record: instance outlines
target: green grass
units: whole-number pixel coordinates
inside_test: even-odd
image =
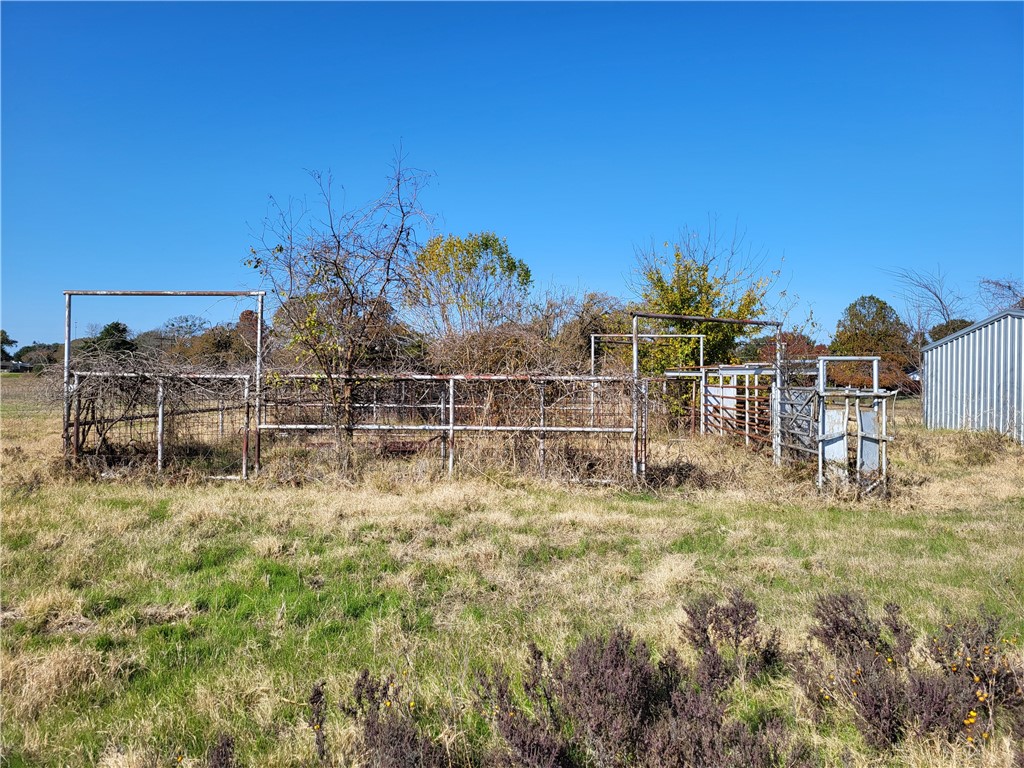
[[[682,604],[698,592],[742,588],[792,647],[802,641],[816,594],[843,589],[860,590],[875,608],[894,599],[923,633],[983,604],[1003,616],[1010,632],[1024,633],[1024,551],[1018,532],[1024,505],[1024,452],[984,442],[988,464],[941,476],[960,459],[942,435],[937,444],[905,425],[928,451],[930,465],[912,451],[895,456],[894,476],[909,483],[891,502],[824,499],[742,450],[723,447],[685,457],[732,478],[708,490],[621,491],[468,480],[379,490],[345,485],[295,489],[251,484],[173,486],[148,482],[73,482],[53,472],[49,463],[59,443],[51,415],[4,405],[2,561],[2,753],[5,765],[97,764],[120,748],[164,765],[180,754],[197,766],[220,731],[234,734],[242,764],[312,765],[312,740],[304,725],[310,686],[324,678],[333,701],[349,689],[359,668],[397,673],[431,718],[453,709],[459,737],[479,743],[488,739],[486,724],[472,709],[475,671],[523,661],[530,640],[557,656],[584,634],[622,623],[662,651],[677,642]],[[775,712],[817,742],[821,759],[838,765],[847,747],[862,765],[873,761],[846,720],[814,725],[801,716],[789,691],[769,684],[734,702],[737,715],[752,724]],[[350,725],[333,706],[328,721],[338,740]]]

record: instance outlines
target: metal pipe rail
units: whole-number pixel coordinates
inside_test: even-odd
[[[428,424],[422,425],[408,425],[365,423],[348,426],[327,424],[261,424],[258,429],[271,432],[279,430],[294,431],[324,431],[328,430],[353,431],[416,431],[461,432],[539,433],[544,432],[604,434],[628,434],[632,432],[632,427],[587,427],[535,425],[513,426]]]

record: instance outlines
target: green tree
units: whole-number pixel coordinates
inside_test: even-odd
[[[907,385],[906,368],[912,367],[916,352],[911,341],[911,331],[891,305],[876,296],[868,295],[859,298],[845,309],[839,320],[830,348],[833,355],[866,356],[881,356],[880,379],[882,387],[892,388]],[[844,383],[856,386],[866,386],[870,384],[870,373],[865,366],[844,366],[836,369],[837,376],[845,379]]]
[[[175,347],[182,345],[199,336],[210,327],[210,323],[205,319],[195,315],[179,315],[169,319],[161,329]]]
[[[929,337],[932,342],[937,341],[972,325],[973,323],[969,320],[961,318],[954,318],[947,321],[934,325],[929,331]]]
[[[492,232],[483,232],[478,234],[435,236],[417,253],[411,266],[406,295],[407,304],[426,333],[435,336],[446,336],[480,332],[507,323],[521,321],[532,280],[531,272],[525,262],[512,256],[505,239]]]
[[[113,355],[123,355],[136,351],[136,345],[131,337],[131,333],[127,325],[119,321],[113,321],[102,328],[98,335],[92,340],[90,351]]]
[[[15,361],[26,363],[36,368],[61,362],[63,353],[63,343],[44,343],[34,342],[21,348],[12,356]]]
[[[7,362],[12,360],[12,356],[7,350],[7,348],[17,345],[18,342],[10,337],[5,330],[0,330],[0,360]]]
[[[763,273],[763,258],[743,251],[742,238],[735,236],[727,244],[719,237],[713,220],[707,231],[684,230],[680,241],[662,250],[652,248],[638,253],[639,292],[643,300],[643,310],[656,313],[749,320],[763,318],[767,312],[766,298],[778,275],[777,271]],[[733,360],[738,341],[759,329],[755,326],[679,321],[670,321],[663,324],[665,332],[696,334],[704,334],[705,363],[725,363]],[[641,362],[644,371],[656,373],[673,367],[698,365],[699,349],[697,340],[676,340],[643,347]]]

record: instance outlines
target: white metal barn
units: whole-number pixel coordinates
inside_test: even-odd
[[[997,314],[923,348],[923,398],[925,427],[932,428],[992,430],[1011,435],[1024,444],[1024,309],[1010,309]]]

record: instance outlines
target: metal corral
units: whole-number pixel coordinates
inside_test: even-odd
[[[1024,443],[1024,309],[1010,309],[997,314],[925,347],[923,351],[923,406],[925,427],[932,428],[991,430],[1011,435],[1018,441]]]

